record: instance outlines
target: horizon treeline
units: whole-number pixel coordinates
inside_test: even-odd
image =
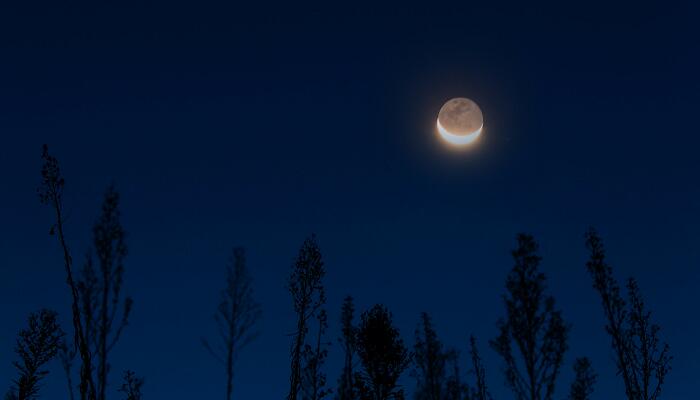
[[[357,313],[353,297],[347,293],[340,310],[327,310],[324,280],[326,268],[316,235],[311,235],[303,241],[287,276],[287,290],[296,324],[289,338],[289,381],[277,383],[288,386],[286,400],[493,400],[479,343],[484,343],[501,358],[500,368],[504,382],[515,400],[590,399],[598,377],[589,358],[578,353],[572,364],[564,363],[572,327],[548,290],[546,275],[540,270],[539,246],[533,235],[517,234],[512,267],[505,280],[502,314],[497,323],[498,335],[492,338],[465,337],[467,363],[462,364],[459,349],[442,342],[429,313],[416,309],[417,323],[411,343],[395,326],[390,309],[379,303]],[[108,386],[116,387],[124,400],[141,400],[145,379],[130,369],[117,374],[110,370],[110,356],[128,327],[133,301],[123,293],[127,254],[126,231],[121,223],[118,192],[112,184],[106,188],[101,211],[92,227],[92,243],[77,264],[64,232],[66,220],[64,198],[65,181],[57,159],[43,146],[39,200],[51,210],[50,234],[56,237],[71,303],[69,327],[60,327],[56,311],[44,309],[31,313],[15,339],[15,377],[11,381],[4,400],[40,399],[42,379],[48,374],[47,363],[58,357],[66,379],[66,397],[72,400],[106,400]],[[606,259],[606,252],[600,236],[592,227],[583,236],[589,259],[585,263],[594,290],[598,293],[606,325],[602,327],[607,333],[613,360],[627,400],[655,400],[659,398],[672,361],[669,345],[663,342],[635,279],[630,277],[621,287]],[[259,335],[257,324],[263,312],[254,292],[254,283],[246,263],[245,248],[235,247],[226,269],[220,300],[214,314],[216,333],[203,335],[201,347],[219,363],[226,375],[220,390],[226,400],[237,399],[235,381],[238,355]],[[325,365],[333,341],[342,354],[342,369],[336,377],[327,373]],[[328,314],[337,311],[340,318],[339,337],[329,335]],[[573,371],[573,382],[561,382],[560,375],[565,367]],[[401,378],[407,376],[414,380],[413,388],[401,387]],[[624,393],[604,393],[605,398],[620,398]]]

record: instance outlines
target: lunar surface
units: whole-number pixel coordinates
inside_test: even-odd
[[[451,143],[457,145],[465,145],[474,142],[480,135],[483,129],[483,116],[481,110],[475,102],[466,98],[454,98],[445,103],[439,111],[437,122],[437,128],[442,138]]]

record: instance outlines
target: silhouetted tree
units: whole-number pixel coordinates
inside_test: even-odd
[[[593,391],[593,387],[596,381],[597,375],[593,372],[589,358],[577,358],[574,364],[575,379],[571,386],[569,398],[571,400],[589,400]]]
[[[124,230],[120,223],[119,196],[114,187],[110,186],[105,193],[101,213],[93,227],[93,246],[99,264],[98,269],[94,265],[92,253],[88,251],[77,285],[79,295],[84,336],[97,366],[95,373],[98,400],[105,400],[109,367],[109,354],[116,344],[128,322],[133,302],[128,296],[120,305],[124,270],[123,261],[127,253]],[[71,380],[72,353],[67,351],[60,354],[69,380]],[[121,307],[121,317],[117,317]]]
[[[123,379],[123,383],[119,390],[120,392],[125,393],[126,397],[125,400],[142,400],[141,389],[144,382],[143,378],[137,377],[133,371],[128,370],[124,372]]]
[[[108,357],[109,353],[115,346],[124,328],[127,324],[132,304],[131,298],[127,297],[123,303],[121,317],[117,325],[113,325],[118,313],[124,269],[123,260],[127,253],[127,248],[125,242],[125,233],[120,221],[119,195],[113,186],[109,186],[104,196],[101,215],[93,227],[94,245],[100,268],[100,279],[99,284],[100,294],[99,305],[97,309],[96,354],[98,364],[97,377],[98,399],[104,400],[109,368]]]
[[[470,391],[468,385],[462,381],[459,365],[459,353],[453,350],[449,352],[448,356],[446,359],[446,369],[448,372],[446,379],[444,400],[471,400],[470,395]]]
[[[506,308],[506,317],[498,322],[500,333],[498,337],[491,341],[491,346],[503,358],[505,365],[506,384],[513,390],[517,400],[551,400],[554,392],[555,382],[560,370],[564,354],[567,349],[567,339],[569,328],[562,319],[561,312],[555,309],[555,302],[552,296],[545,297],[546,278],[538,269],[541,258],[537,254],[538,247],[533,237],[524,233],[517,236],[518,248],[512,252],[515,264],[506,281],[507,293],[504,297]],[[513,351],[514,343],[519,356]]]
[[[326,374],[321,370],[324,364],[328,354],[327,343],[323,342],[323,337],[327,329],[327,316],[325,310],[321,309],[317,314],[318,324],[318,329],[315,343],[311,344],[306,344],[302,353],[303,369],[301,380],[301,396],[302,400],[320,400],[326,397],[330,393],[330,389],[326,388]]]
[[[593,286],[600,294],[607,323],[606,330],[611,337],[613,349],[619,374],[622,378],[628,400],[656,400],[659,396],[666,376],[670,369],[671,358],[668,344],[661,345],[658,336],[660,327],[651,322],[651,313],[646,309],[635,280],[630,278],[627,285],[629,304],[622,298],[619,286],[612,274],[612,269],[605,260],[605,251],[602,241],[595,230],[591,229],[586,233],[586,245],[591,255],[586,265],[593,278]]]
[[[415,367],[412,372],[412,376],[416,378],[416,389],[414,395],[415,400],[444,400],[446,389],[446,365],[451,353],[444,350],[444,346],[438,338],[430,317],[427,313],[423,312],[421,315],[421,319],[415,331],[415,336],[414,355],[413,359]]]
[[[357,400],[357,395],[355,390],[354,375],[354,370],[356,346],[356,329],[353,324],[354,314],[354,306],[352,296],[347,296],[344,300],[341,312],[341,331],[342,335],[340,341],[344,354],[344,361],[342,373],[338,381],[338,387],[336,397],[337,400]]]
[[[73,276],[73,261],[64,234],[63,192],[65,181],[60,171],[58,160],[48,152],[48,147],[44,144],[42,154],[43,164],[41,172],[42,180],[38,192],[41,202],[50,206],[54,214],[55,220],[50,230],[51,235],[56,233],[63,253],[63,262],[66,273],[66,280],[71,292],[72,300],[71,306],[74,331],[74,344],[81,358],[79,391],[81,395],[81,400],[96,400],[96,393],[94,381],[92,375],[93,368],[92,363],[92,357],[89,344],[85,337],[82,321],[78,287]]]
[[[213,357],[224,365],[226,372],[226,399],[230,400],[232,396],[235,359],[240,351],[253,340],[257,337],[258,333],[254,328],[261,315],[260,305],[254,300],[252,280],[246,264],[244,248],[236,248],[233,252],[233,257],[227,268],[226,286],[221,295],[221,300],[214,318],[218,328],[220,339],[220,345],[213,347],[203,338],[203,344]]]
[[[7,399],[29,400],[37,398],[40,386],[40,382],[49,372],[41,368],[56,355],[64,335],[57,321],[57,316],[55,312],[48,310],[42,310],[37,313],[30,314],[28,321],[28,327],[19,332],[15,350],[21,361],[12,362],[19,373],[19,378],[14,381],[14,386],[6,396]]]
[[[294,310],[297,315],[297,323],[296,330],[293,335],[293,342],[291,350],[291,362],[290,389],[287,400],[296,400],[300,390],[302,378],[302,352],[306,343],[306,337],[309,328],[308,321],[317,315],[326,300],[324,288],[322,282],[325,272],[320,250],[314,235],[304,241],[288,279],[288,288],[292,297]]]
[[[94,267],[91,252],[86,252],[85,261],[82,268],[77,282],[82,318],[81,317],[85,341],[88,343],[91,357],[94,357],[97,345],[96,335],[97,325],[95,321],[98,304],[98,281]],[[59,352],[59,357],[66,375],[69,392],[69,398],[73,400],[72,371],[72,367],[76,353],[75,347],[62,346]]]
[[[58,355],[65,373],[66,377],[69,396],[69,400],[74,400],[74,395],[72,375],[72,367],[75,355],[75,347],[67,344],[65,340],[62,340],[59,349]]]
[[[393,326],[391,313],[383,306],[378,304],[362,314],[357,333],[357,352],[363,368],[361,373],[355,374],[359,393],[361,400],[375,400],[404,399],[404,392],[398,385],[398,379],[410,364],[411,360],[411,355],[405,346],[398,330]]]
[[[485,368],[477,348],[475,336],[470,336],[470,355],[472,362],[472,366],[475,377],[475,387],[471,389],[469,399],[472,400],[491,400],[492,398],[490,394],[486,383]]]
[[[124,270],[124,259],[127,253],[127,247],[125,241],[125,232],[120,222],[119,195],[112,185],[105,192],[101,213],[93,227],[93,245],[100,269],[95,269],[90,253],[87,255],[78,288],[81,300],[84,332],[86,340],[91,346],[97,365],[95,380],[98,400],[105,400],[109,369],[109,354],[116,344],[128,322],[133,302],[128,296],[122,303],[121,294]]]
[[[98,325],[96,320],[97,316],[97,310],[99,306],[99,284],[91,253],[87,252],[77,285],[79,295],[84,337],[89,346],[91,357],[95,357],[96,350],[98,341],[97,336]],[[72,364],[76,353],[74,348],[70,350],[67,346],[63,346],[59,353],[69,386],[69,395],[72,400],[73,395],[72,378]]]

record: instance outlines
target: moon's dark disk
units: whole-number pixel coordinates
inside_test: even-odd
[[[481,110],[475,102],[466,98],[454,98],[445,103],[440,110],[438,115],[437,126],[438,131],[445,140],[453,144],[462,145],[471,143],[479,137],[483,128],[483,116]]]

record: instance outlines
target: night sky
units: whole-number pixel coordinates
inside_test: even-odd
[[[316,232],[325,259],[330,333],[335,343],[342,297],[354,295],[359,312],[378,302],[388,305],[406,342],[412,345],[420,311],[431,313],[441,339],[465,352],[469,334],[477,336],[488,370],[488,382],[496,399],[512,398],[500,374],[501,361],[487,343],[497,335],[496,320],[505,313],[501,298],[517,232],[531,232],[539,242],[550,289],[573,330],[556,397],[563,398],[569,388],[573,358],[588,355],[600,377],[594,399],[622,398],[624,391],[615,370],[599,299],[585,267],[584,231],[594,225],[601,232],[618,279],[635,276],[675,358],[662,398],[672,400],[691,399],[700,367],[698,305],[700,285],[700,164],[697,120],[700,101],[700,8],[690,3],[656,5],[568,2],[546,5],[463,1],[457,4],[343,5],[308,6],[263,4],[257,7],[165,3],[128,7],[124,5],[28,4],[26,9],[0,9],[0,387],[5,388],[16,375],[12,367],[14,338],[29,313],[44,307],[56,308],[69,332],[69,296],[57,240],[48,234],[53,216],[38,200],[41,145],[46,142],[62,164],[66,180],[67,234],[76,261],[87,251],[105,187],[114,182],[122,197],[123,223],[129,235],[124,292],[135,300],[133,317],[114,353],[110,388],[115,391],[124,368],[146,377],[145,399],[223,398],[224,372],[199,342],[216,334],[213,319],[232,247],[244,245],[263,312],[260,337],[240,355],[233,394],[245,399],[281,399],[288,392],[290,336],[296,323],[285,281],[303,238]],[[433,125],[441,105],[451,97],[468,97],[478,102],[485,116],[485,134],[467,151],[454,151],[437,138]],[[55,360],[42,391],[47,399],[67,398],[63,371]],[[332,386],[340,373],[341,347],[333,343],[326,372]],[[402,380],[411,393],[413,379]]]

